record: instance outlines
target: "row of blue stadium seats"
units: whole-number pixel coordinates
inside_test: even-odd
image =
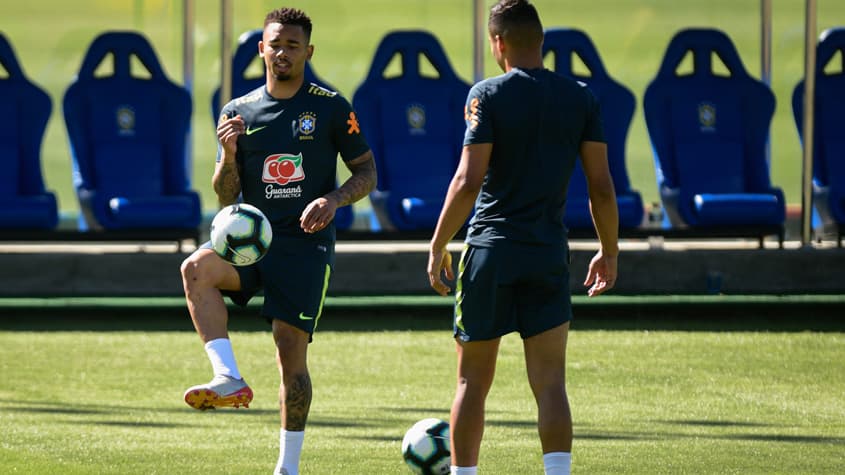
[[[691,29],[678,32],[668,44],[660,69],[644,93],[643,108],[654,155],[660,193],[668,228],[783,228],[786,214],[783,193],[771,184],[765,150],[776,99],[768,87],[748,74],[730,38],[716,29]],[[96,38],[87,51],[78,76],[66,92],[63,107],[73,162],[74,183],[80,203],[80,229],[196,228],[202,219],[198,194],[188,187],[185,150],[192,100],[186,89],[168,80],[148,40],[136,32],[106,32]],[[470,85],[457,76],[437,38],[425,31],[395,31],[385,36],[376,50],[369,73],[352,100],[377,161],[379,180],[371,199],[380,230],[429,230],[434,227],[449,180],[457,167],[464,129],[463,106]],[[9,164],[0,187],[5,205],[0,226],[49,229],[57,225],[56,199],[43,186],[39,156],[42,137],[51,109],[49,97],[26,78],[8,41],[0,33],[0,60],[9,77],[0,81],[3,113],[16,119],[0,136],[0,154]],[[546,32],[544,54],[554,54],[554,70],[586,83],[599,99],[603,109],[610,167],[618,197],[621,230],[641,227],[645,210],[639,192],[631,188],[625,164],[625,142],[635,108],[635,96],[607,72],[593,43],[584,32],[573,29],[551,29]],[[818,44],[814,149],[815,207],[826,222],[845,223],[845,141],[834,116],[845,104],[845,73],[826,74],[825,67],[837,51],[845,54],[845,27],[824,31]],[[244,74],[255,58],[260,29],[242,34],[233,59],[232,96],[243,94],[263,83],[263,76],[249,78]],[[586,183],[579,168],[570,182],[565,221],[572,230],[591,228]],[[803,82],[794,88],[793,111],[801,135]],[[150,77],[139,79],[129,73],[132,55],[149,70]],[[113,56],[113,75],[104,77],[94,73],[107,55]],[[348,206],[338,216],[338,229],[348,229],[353,217]],[[587,67],[588,75],[578,74],[572,63],[573,54]],[[388,66],[400,57],[401,74],[387,75]],[[308,79],[333,90],[308,66]],[[435,76],[420,70],[421,56],[435,69]],[[679,64],[692,55],[692,71],[679,72]],[[728,73],[714,72],[713,59],[721,61]],[[220,109],[218,90],[212,99],[212,114]]]

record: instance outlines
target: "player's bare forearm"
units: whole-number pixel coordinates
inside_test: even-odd
[[[600,191],[590,190],[590,209],[596,231],[604,254],[614,256],[618,255],[618,228],[619,224],[618,217],[618,211],[615,193],[612,182]]]
[[[345,164],[351,172],[351,176],[339,187],[325,196],[331,198],[337,203],[337,207],[349,205],[365,197],[373,190],[376,185],[377,179],[377,171],[371,150]]]
[[[473,208],[479,189],[467,186],[466,182],[459,176],[455,176],[449,186],[442,210],[431,241],[431,249],[443,249],[461,228],[466,221]]]
[[[235,203],[241,191],[241,186],[239,170],[234,160],[221,159],[218,163],[213,176],[212,181],[213,188],[218,197],[219,205],[224,206]]]
[[[470,144],[463,147],[460,163],[450,183],[436,228],[431,241],[431,249],[443,249],[448,243],[461,228],[472,211],[475,201],[480,191],[489,165],[489,161],[492,153],[492,143]]]
[[[445,297],[450,291],[450,287],[441,279],[444,273],[447,280],[454,280],[455,276],[452,266],[451,256],[446,247],[463,225],[472,210],[483,183],[483,179],[487,170],[492,150],[492,143],[467,145],[463,148],[460,163],[450,183],[438,221],[430,245],[427,271],[430,284],[437,293]]]
[[[590,202],[590,209],[594,225],[601,244],[603,253],[607,255],[616,256],[618,252],[618,211],[614,186],[607,159],[607,148],[605,143],[601,142],[584,141],[580,147],[581,164],[587,180]]]

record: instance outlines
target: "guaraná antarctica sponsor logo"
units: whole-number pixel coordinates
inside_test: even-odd
[[[286,154],[275,154],[268,156],[265,160],[262,175],[262,182],[267,183],[265,191],[267,199],[274,199],[297,198],[301,196],[302,191],[300,186],[293,187],[279,188],[275,185],[286,185],[304,180],[305,176],[304,170],[302,164],[303,160],[302,153],[296,155]]]

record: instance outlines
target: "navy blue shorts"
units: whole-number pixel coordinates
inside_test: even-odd
[[[238,305],[245,306],[253,296],[262,291],[265,296],[261,314],[264,318],[281,320],[312,335],[320,317],[334,260],[334,244],[302,239],[277,237],[273,240],[267,255],[255,264],[248,266],[235,266],[241,281],[241,291],[220,291]]]
[[[569,254],[567,246],[532,246],[509,243],[498,244],[491,248],[466,246],[459,262],[454,320],[454,335],[464,341],[486,340],[494,339],[515,331],[524,339],[554,328],[572,319],[569,273]]]

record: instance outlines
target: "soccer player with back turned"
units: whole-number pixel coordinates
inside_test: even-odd
[[[318,324],[334,258],[335,231],[333,220],[336,209],[365,197],[376,183],[376,171],[372,153],[364,140],[349,102],[335,92],[304,82],[304,69],[314,50],[310,42],[312,22],[304,12],[289,8],[270,11],[265,18],[262,40],[256,46],[266,65],[266,85],[224,105],[217,127],[218,155],[212,183],[221,205],[233,204],[241,194],[244,202],[257,206],[271,221],[274,239],[265,258],[250,266],[235,268],[204,245],[183,262],[181,269],[188,309],[212,364],[214,376],[211,382],[187,389],[184,400],[195,409],[247,405],[253,393],[239,373],[227,331],[228,312],[222,295],[228,295],[235,303],[243,305],[260,290],[265,291],[261,315],[271,321],[281,382],[279,393],[281,421],[280,454],[274,474],[296,475],[313,391],[306,361],[307,347]],[[352,174],[341,186],[336,188],[336,167],[338,153]]]
[[[578,156],[588,181],[592,215],[601,247],[590,263],[585,283],[594,297],[612,288],[617,275],[618,221],[615,193],[610,175],[597,99],[586,87],[544,68],[542,56],[543,28],[536,9],[526,0],[501,0],[491,8],[488,24],[491,53],[505,74],[479,82],[470,90],[465,107],[467,126],[460,163],[450,185],[431,244],[427,271],[432,288],[443,296],[450,290],[441,278],[455,279],[452,259],[446,247],[476,205],[458,267],[454,321],[457,355],[457,387],[450,418],[452,474],[476,474],[484,425],[485,399],[492,384],[501,336],[516,331],[522,336],[529,383],[538,407],[538,427],[546,475],[569,474],[572,439],[572,422],[565,386],[565,358],[568,329],[572,315],[569,281],[567,234],[562,219],[569,180]]]

